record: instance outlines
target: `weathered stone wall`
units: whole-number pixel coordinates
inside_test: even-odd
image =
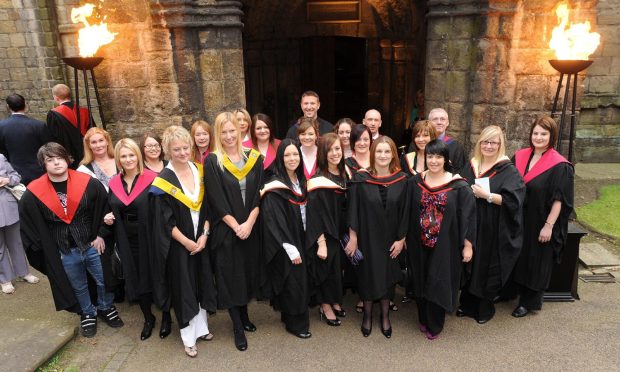
[[[9,114],[5,109],[4,99],[9,93],[18,92],[27,98],[29,114],[34,118],[44,119],[47,112],[52,105],[50,88],[58,81],[63,79],[58,57],[57,39],[54,32],[55,26],[53,14],[53,9],[46,0],[0,0],[0,96],[2,100],[0,117],[4,118]]]
[[[581,102],[581,111],[577,128],[576,153],[576,160],[584,162],[620,162],[620,0],[599,0],[597,4],[596,31],[602,35],[601,44],[593,56],[594,64],[588,69],[584,82],[584,95]]]
[[[508,154],[528,143],[528,129],[533,119],[542,114],[550,114],[559,76],[546,61],[556,58],[548,46],[552,28],[558,24],[554,11],[557,1],[550,0],[528,1],[491,0],[487,1],[460,1],[453,4],[438,0],[430,0],[429,4],[429,18],[426,70],[426,111],[434,107],[444,107],[449,111],[451,124],[449,131],[462,140],[470,147],[484,126],[491,124],[501,125],[508,136]],[[589,20],[597,30],[596,1],[572,1],[568,5],[574,11],[571,17],[572,22]],[[583,95],[583,75],[578,82],[578,103]],[[603,39],[613,40],[613,35],[602,35]],[[594,78],[589,83],[593,87],[599,84]]]
[[[178,0],[106,0],[102,13],[108,16],[109,29],[118,34],[113,42],[100,50],[97,55],[105,58],[101,65],[94,70],[102,97],[105,118],[109,129],[117,139],[123,136],[137,137],[146,130],[160,132],[169,125],[184,125],[188,128],[193,121],[200,118],[212,121],[217,113],[225,109],[243,104],[245,100],[241,40],[240,3],[236,1],[212,1],[190,2]],[[70,10],[79,3],[74,0],[56,0],[60,37],[65,55],[77,55],[77,27],[70,22]]]

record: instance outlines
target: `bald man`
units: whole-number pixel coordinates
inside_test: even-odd
[[[466,163],[465,151],[461,144],[453,138],[447,136],[446,131],[449,125],[449,119],[447,111],[442,108],[434,108],[429,113],[428,118],[433,124],[438,134],[438,138],[443,140],[448,145],[450,160],[453,167],[453,173],[458,173],[462,170]]]
[[[374,140],[378,138],[380,134],[378,129],[382,126],[382,121],[380,112],[374,109],[371,109],[366,112],[364,117],[362,123],[368,127],[372,135],[372,139]]]
[[[80,108],[80,112],[79,124],[77,117],[77,111],[74,104],[71,100],[71,90],[66,84],[57,84],[52,89],[53,98],[57,106],[48,112],[46,121],[49,132],[51,136],[51,141],[56,142],[60,144],[69,151],[72,161],[68,166],[72,169],[76,169],[83,157],[83,148],[82,139],[88,128],[95,126],[94,121],[87,108]]]

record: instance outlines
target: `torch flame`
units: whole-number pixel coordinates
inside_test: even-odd
[[[555,50],[556,56],[558,60],[588,60],[589,56],[596,50],[600,42],[600,34],[594,32],[590,32],[591,24],[587,21],[583,23],[573,24],[569,22],[569,10],[567,4],[563,3],[558,5],[556,9],[556,15],[560,24],[553,29],[551,39],[549,45],[551,49]]]
[[[106,22],[91,25],[87,19],[92,15],[95,5],[91,4],[85,4],[84,6],[77,8],[73,8],[71,14],[71,19],[73,23],[81,23],[85,26],[78,31],[78,41],[79,53],[81,57],[90,57],[94,56],[98,49],[102,46],[108,44],[114,40],[116,33],[111,33],[108,29]]]

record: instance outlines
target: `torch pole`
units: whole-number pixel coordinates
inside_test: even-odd
[[[79,99],[79,83],[78,81],[79,77],[77,68],[74,68],[74,73],[75,93],[74,91],[75,97],[74,110],[76,113],[77,125],[79,131],[80,125],[80,120]]]
[[[94,124],[92,120],[90,120],[92,116],[92,112],[90,99],[88,82],[87,71],[86,69],[83,70],[83,74],[85,85],[85,91],[87,103],[89,119],[88,117],[88,123],[89,130],[93,125]]]
[[[104,116],[102,108],[101,101],[97,85],[96,80],[93,69],[90,69],[90,72],[94,89],[95,91],[96,98],[101,121],[103,129],[107,131],[106,126],[104,119]]]

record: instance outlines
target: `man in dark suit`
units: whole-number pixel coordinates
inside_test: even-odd
[[[25,116],[26,103],[25,98],[19,94],[13,93],[6,98],[7,108],[11,114],[9,118],[0,121],[0,153],[5,155],[13,167],[22,177],[21,182],[27,185],[31,181],[39,177],[45,173],[44,169],[40,166],[37,160],[37,152],[42,145],[48,142],[49,136],[45,123]]]
[[[467,162],[463,145],[453,138],[446,135],[446,130],[450,123],[447,111],[442,108],[434,108],[429,113],[428,118],[434,126],[438,135],[438,139],[442,140],[447,144],[449,152],[450,161],[452,165],[453,169],[452,173],[457,174],[464,168]]]
[[[317,120],[319,127],[319,131],[321,135],[332,132],[333,130],[333,125],[329,122],[319,117],[318,116],[318,111],[320,107],[320,102],[318,94],[313,91],[307,91],[302,94],[300,105],[304,117],[305,117]],[[295,120],[291,125],[287,133],[286,138],[294,139],[298,139],[297,130],[299,124],[299,120]]]

